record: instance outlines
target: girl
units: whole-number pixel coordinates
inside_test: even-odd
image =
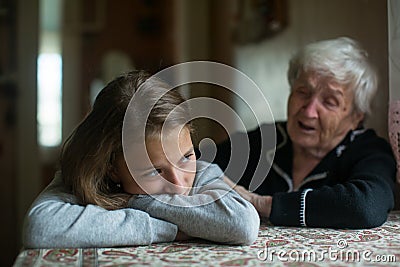
[[[28,248],[67,247],[102,247],[140,245],[186,239],[193,237],[228,244],[251,244],[258,235],[259,219],[257,212],[250,203],[243,199],[222,181],[223,173],[217,166],[196,161],[190,134],[189,112],[181,95],[176,90],[169,90],[167,85],[153,78],[143,71],[133,71],[112,81],[98,94],[92,110],[67,140],[61,153],[60,168],[51,184],[39,195],[26,215],[23,237],[24,246]],[[131,101],[134,96],[140,96],[140,101]]]

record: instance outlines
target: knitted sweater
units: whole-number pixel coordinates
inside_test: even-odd
[[[394,182],[396,170],[395,161],[390,146],[387,141],[377,136],[372,129],[359,129],[349,132],[343,140],[323,158],[319,164],[308,174],[297,190],[293,188],[292,175],[292,162],[293,156],[292,143],[287,133],[285,121],[274,124],[267,124],[246,133],[238,133],[231,136],[232,146],[229,140],[217,145],[217,155],[214,160],[225,172],[228,177],[247,188],[257,186],[255,193],[273,196],[272,207],[269,219],[274,225],[343,228],[369,228],[379,226],[386,221],[388,212],[394,207]],[[235,146],[244,151],[247,141],[250,147],[248,160],[243,159],[247,154],[241,157],[248,165],[241,169],[237,166],[241,164],[240,157],[233,157],[233,162],[229,163],[231,150]]]

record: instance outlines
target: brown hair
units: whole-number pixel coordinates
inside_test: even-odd
[[[67,139],[62,148],[60,160],[61,173],[64,181],[72,190],[82,204],[94,204],[110,210],[125,207],[130,196],[112,181],[111,177],[115,158],[122,153],[122,128],[127,107],[135,93],[140,92],[146,101],[139,104],[143,106],[154,103],[146,119],[146,136],[156,134],[160,132],[167,118],[170,124],[184,125],[191,129],[188,117],[188,110],[184,103],[185,99],[175,90],[170,90],[166,84],[153,78],[145,71],[132,71],[124,75],[118,77],[106,85],[98,95],[91,111]],[[129,115],[141,120],[141,111]],[[133,135],[138,134],[132,129],[129,133]],[[178,112],[175,110],[179,106]]]

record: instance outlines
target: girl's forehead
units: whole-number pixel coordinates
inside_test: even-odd
[[[185,125],[177,125],[173,127],[168,126],[164,127],[159,127],[161,128],[151,131],[152,132],[148,131],[147,130],[145,138],[145,142],[154,142],[167,139],[174,139],[178,140],[191,132],[189,126]]]
[[[135,142],[127,149],[135,150],[135,154],[140,154],[147,150],[151,149],[155,150],[159,150],[167,148],[174,148],[174,147],[178,148],[183,145],[192,145],[191,132],[187,127],[182,127],[155,133],[146,136],[146,138],[141,142]]]
[[[128,166],[136,170],[141,170],[149,168],[154,165],[166,165],[169,163],[174,164],[178,162],[185,154],[192,150],[193,150],[193,146],[189,130],[183,130],[176,134],[171,134],[167,135],[163,138],[159,135],[158,137],[146,138],[146,141],[144,145],[138,144],[130,148],[135,151],[130,158],[125,159],[129,161]]]

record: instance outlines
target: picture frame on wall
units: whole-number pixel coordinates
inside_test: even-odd
[[[240,44],[256,43],[276,35],[284,30],[288,24],[288,15],[287,0],[236,0],[236,2],[234,14],[233,39],[235,43]]]

